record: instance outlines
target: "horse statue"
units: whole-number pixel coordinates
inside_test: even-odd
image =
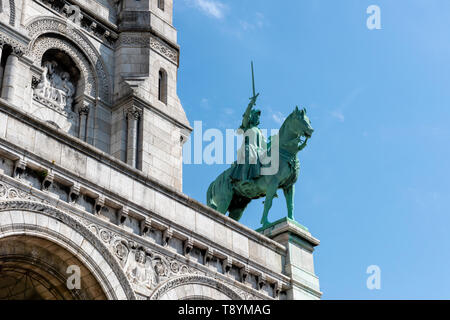
[[[220,175],[209,187],[207,193],[207,205],[223,214],[229,213],[229,217],[237,221],[239,221],[249,203],[253,200],[265,197],[264,210],[261,222],[263,229],[269,225],[268,216],[274,197],[277,197],[277,189],[283,189],[286,200],[288,215],[290,219],[294,220],[294,198],[295,184],[298,179],[300,171],[300,165],[297,154],[306,147],[308,139],[312,136],[314,130],[308,117],[306,109],[301,110],[297,107],[288,117],[283,124],[279,132],[276,136],[270,138],[267,147],[267,154],[271,152],[279,152],[279,164],[277,173],[270,175],[261,175],[251,180],[239,181],[233,179],[233,173],[238,165],[236,162],[227,170]]]

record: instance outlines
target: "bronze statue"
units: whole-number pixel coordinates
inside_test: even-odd
[[[298,178],[300,170],[300,164],[297,156],[298,152],[305,148],[314,131],[305,109],[301,110],[297,107],[288,117],[283,124],[278,135],[271,137],[267,143],[258,127],[261,111],[253,109],[259,94],[255,94],[253,76],[253,97],[244,115],[243,122],[241,128],[245,138],[242,146],[238,153],[238,160],[229,169],[224,172],[209,186],[207,194],[207,205],[225,215],[228,211],[230,218],[239,221],[248,205],[252,200],[265,197],[264,210],[261,223],[265,227],[269,226],[268,214],[272,206],[273,199],[277,194],[277,189],[283,189],[286,200],[289,218],[294,220],[294,196],[295,184]],[[263,174],[262,171],[267,164],[263,163],[263,158],[274,153],[278,153],[277,171],[271,174]]]

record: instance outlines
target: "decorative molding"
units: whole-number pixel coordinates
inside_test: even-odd
[[[145,287],[142,289],[147,290],[147,295],[160,284],[174,277],[182,275],[192,275],[203,274],[202,272],[165,255],[155,250],[139,245],[133,241],[126,239],[121,235],[92,223],[85,219],[83,222],[91,232],[98,236],[109,248],[114,254],[126,273],[131,283],[139,287]]]
[[[99,17],[91,17],[83,8],[79,8],[80,15],[77,21],[76,27],[83,29],[91,35],[97,37],[106,44],[112,46],[118,38],[117,33],[113,31],[112,27],[108,27],[104,24],[97,21]],[[38,1],[60,15],[64,19],[73,18],[73,3],[66,1],[42,0]],[[117,15],[117,5],[111,4],[111,8],[115,8],[113,15]],[[95,24],[94,28],[92,28],[94,22]]]
[[[182,276],[168,281],[156,289],[152,295],[150,296],[149,300],[159,300],[163,295],[171,290],[183,285],[196,284],[205,285],[215,289],[224,294],[232,300],[243,300],[243,296],[242,296],[232,289],[226,285],[220,282],[215,279],[205,276],[197,275],[189,275],[187,276]]]
[[[150,48],[156,51],[169,60],[173,62],[177,65],[179,64],[179,55],[177,51],[171,48],[156,37],[152,36],[150,38]]]
[[[119,40],[117,44],[118,45],[143,47],[145,48],[149,48],[157,52],[169,60],[177,65],[179,64],[179,55],[178,51],[172,48],[157,37],[152,35],[146,34],[119,34]]]
[[[14,187],[1,181],[0,182],[0,201],[11,200],[26,200],[36,202],[48,203],[48,201],[42,200],[35,197],[26,192]]]

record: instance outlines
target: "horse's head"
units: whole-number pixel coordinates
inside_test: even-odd
[[[297,123],[295,125],[297,133],[301,136],[307,138],[307,139],[311,138],[312,134],[313,134],[314,130],[311,125],[311,122],[308,116],[305,108],[300,110],[297,106],[295,110],[293,113],[294,118]]]

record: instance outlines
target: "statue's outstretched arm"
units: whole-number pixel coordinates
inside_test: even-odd
[[[258,94],[252,98],[243,116],[243,121],[241,127],[241,129],[249,128],[248,127],[250,119],[251,111],[255,105],[256,103],[257,97],[258,99],[259,94]]]

